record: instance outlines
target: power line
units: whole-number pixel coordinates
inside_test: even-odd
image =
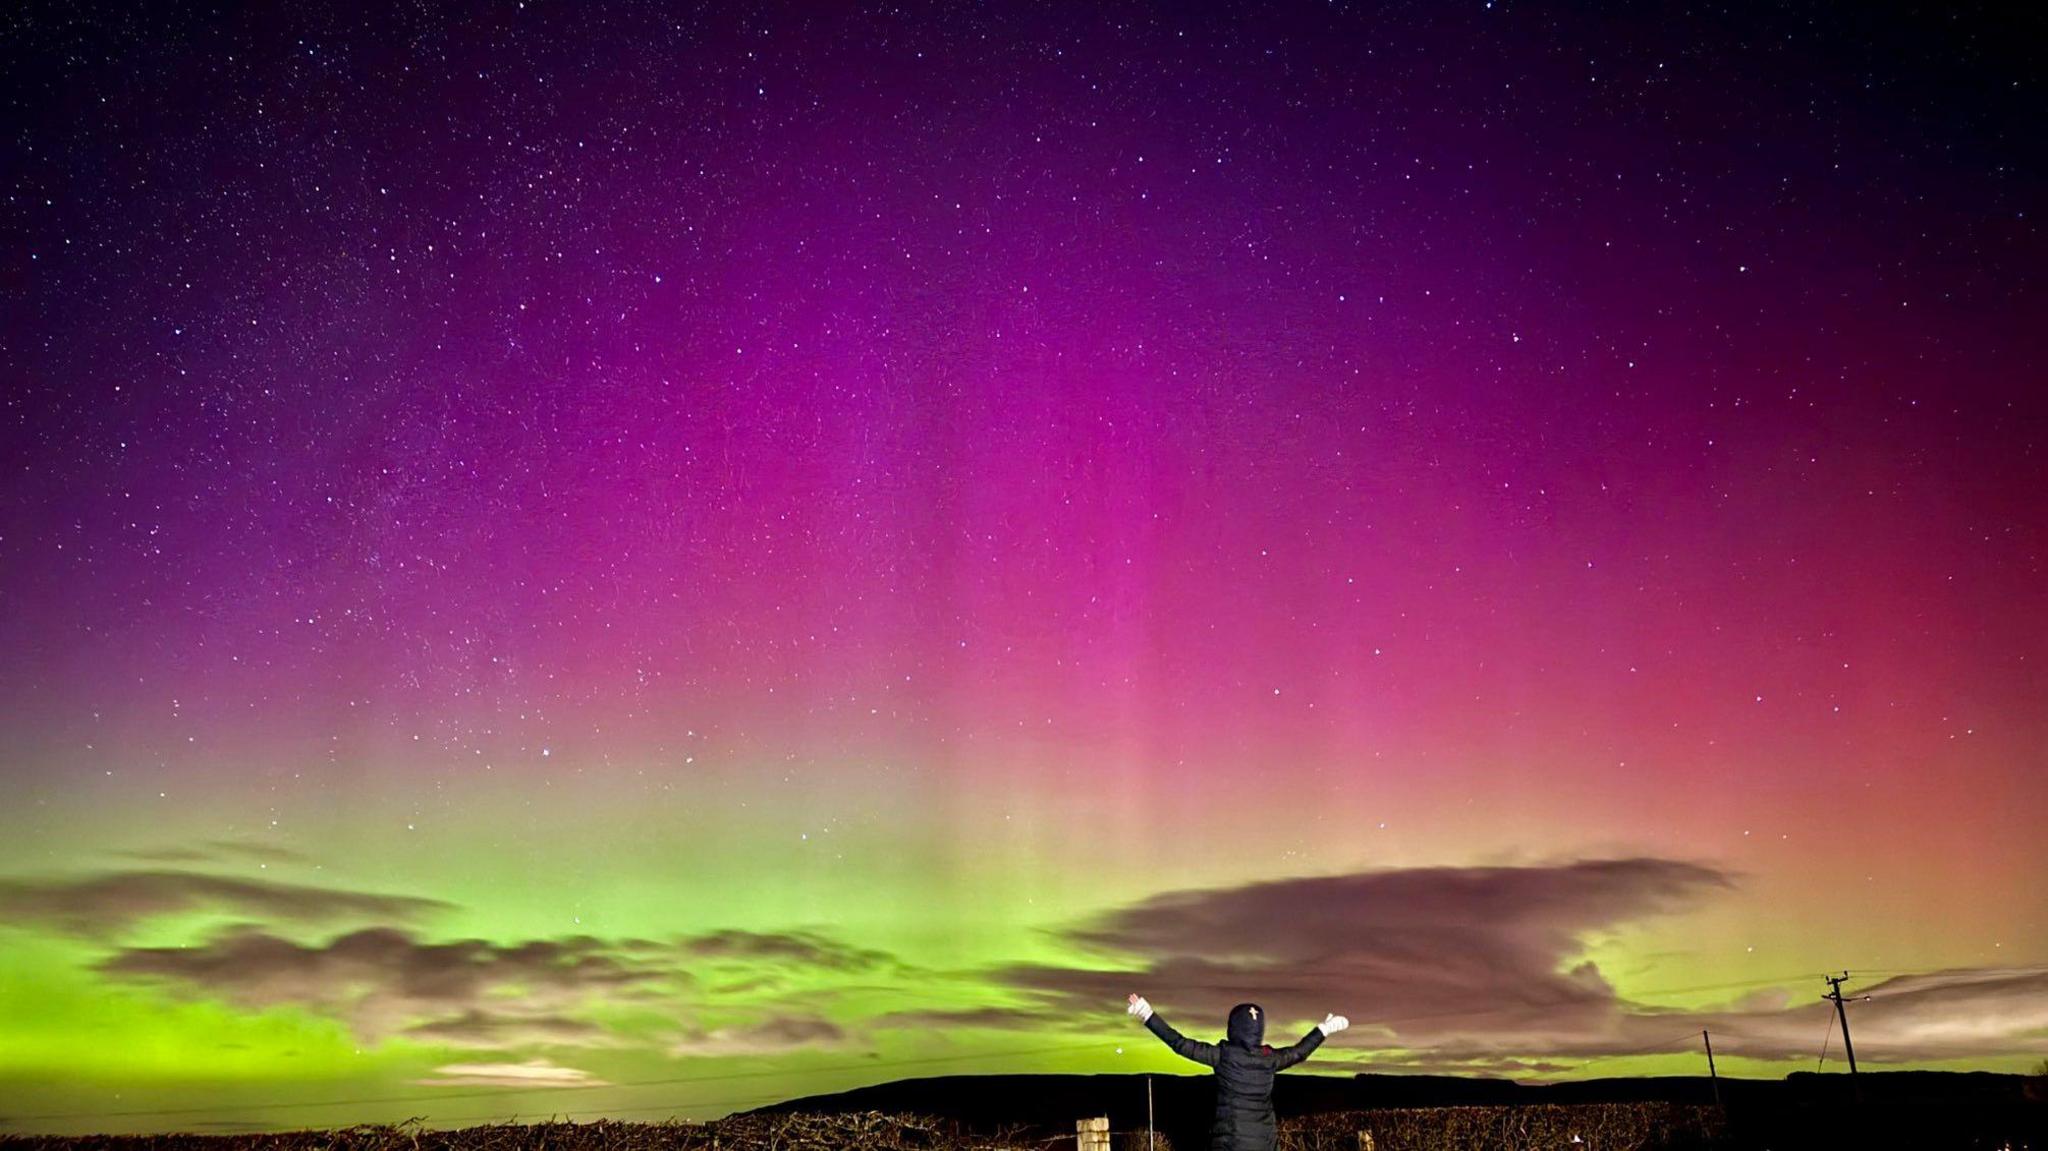
[[[1808,972],[1798,974],[1688,987],[1650,989],[1638,992],[1626,1002],[1638,1002],[1645,996],[1677,995],[1795,984],[1812,978],[1812,973]],[[1360,1017],[1356,1025],[1364,1027],[1395,1023],[1416,1022],[1450,1018],[1461,1018],[1506,1013],[1517,1008],[1492,1006],[1468,1010],[1435,1012],[1391,1017]],[[1556,1006],[1547,1004],[1533,1005],[1539,1007]]]
[[[1681,1043],[1689,1044],[1700,1032],[1689,1030],[1680,1035],[1667,1039],[1661,1039],[1639,1048],[1589,1055],[1562,1053],[1549,1057],[1575,1060],[1582,1065],[1649,1054],[1682,1054],[1674,1049]],[[1369,1064],[1362,1060],[1340,1061],[1340,1066],[1351,1068]]]
[[[1811,972],[1799,974],[1679,988],[1662,988],[1646,989],[1635,993],[1633,998],[1638,1000],[1650,996],[1678,995],[1727,990],[1741,990],[1778,985],[1787,985],[1802,982],[1812,977]]]
[[[1681,1053],[1672,1049],[1681,1044],[1689,1045],[1698,1032],[1690,1030],[1670,1039],[1661,1040],[1641,1048],[1626,1051],[1605,1053],[1597,1055],[1576,1057],[1583,1063],[1603,1061],[1654,1053],[1675,1054]]]

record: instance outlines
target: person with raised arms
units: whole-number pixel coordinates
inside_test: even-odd
[[[1269,1151],[1276,1146],[1277,1130],[1271,1099],[1275,1073],[1307,1059],[1326,1038],[1350,1026],[1347,1018],[1332,1013],[1294,1044],[1277,1050],[1263,1044],[1265,1013],[1257,1004],[1241,1003],[1229,1011],[1225,1039],[1219,1044],[1185,1038],[1157,1015],[1144,997],[1133,993],[1129,996],[1127,1013],[1136,1017],[1176,1054],[1214,1069],[1216,1089],[1215,1116],[1211,1129],[1211,1151]]]

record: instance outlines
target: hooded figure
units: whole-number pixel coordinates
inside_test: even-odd
[[[1348,1027],[1348,1019],[1332,1014],[1293,1045],[1276,1051],[1263,1043],[1266,1012],[1256,1004],[1239,1004],[1229,1012],[1226,1037],[1220,1045],[1187,1039],[1156,1015],[1143,997],[1131,995],[1129,1013],[1136,1016],[1175,1053],[1214,1069],[1216,1090],[1215,1115],[1211,1130],[1211,1151],[1272,1151],[1276,1143],[1276,1122],[1271,1100],[1275,1072],[1302,1062],[1320,1046],[1326,1036]]]

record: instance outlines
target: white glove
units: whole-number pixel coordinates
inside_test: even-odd
[[[1327,1036],[1332,1035],[1349,1027],[1350,1023],[1346,1017],[1335,1014],[1329,1014],[1319,1026],[1320,1030]]]
[[[1138,1018],[1142,1022],[1149,1021],[1154,1012],[1146,998],[1133,993],[1128,999],[1127,1013]]]

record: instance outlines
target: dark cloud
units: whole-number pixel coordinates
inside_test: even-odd
[[[839,1025],[816,1015],[772,1015],[758,1021],[708,1030],[690,1029],[672,1049],[675,1055],[747,1055],[776,1054],[799,1050],[845,1047],[852,1042],[853,1037]]]
[[[1871,1062],[1917,1062],[1998,1054],[2048,1054],[2048,967],[1959,969],[1903,976],[1845,989],[1845,994],[1869,995],[1869,1000],[1848,1005],[1859,1060]],[[1811,1001],[1775,1008],[1759,1002],[1746,1009],[1694,1014],[1682,1018],[1714,1032],[1716,1051],[1765,1058],[1814,1057],[1833,1006]],[[1817,991],[1822,986],[1817,976],[1810,986]]]
[[[523,942],[505,947],[476,939],[430,944],[392,927],[352,931],[321,945],[306,945],[257,930],[228,931],[200,947],[126,948],[100,964],[102,972],[121,978],[157,981],[254,1009],[291,1004],[343,1018],[363,1038],[372,1042],[401,1033],[487,1048],[550,1043],[594,1045],[603,1041],[603,1032],[575,1025],[567,1014],[597,1003],[647,1003],[661,1000],[688,978],[668,964],[617,955],[601,941],[585,937]]]
[[[457,1016],[438,1019],[407,1028],[404,1033],[409,1039],[471,1050],[509,1050],[534,1046],[563,1046],[594,1047],[614,1045],[614,1037],[596,1024],[563,1016],[537,1016],[513,1014],[472,1008]]]
[[[1689,910],[1735,883],[1731,875],[1700,863],[1627,858],[1524,867],[1418,869],[1299,879],[1157,896],[1074,927],[1069,940],[1104,957],[1091,966],[1018,965],[993,973],[1004,993],[990,1006],[894,1010],[860,1023],[862,1029],[1091,1029],[1114,1016],[1127,992],[1141,991],[1188,1033],[1209,1034],[1233,1002],[1262,1001],[1284,1032],[1338,1010],[1355,1023],[1325,1054],[1362,1070],[1554,1075],[1606,1056],[1691,1049],[1700,1028],[1714,1031],[1717,1051],[1765,1059],[1811,1058],[1832,1010],[1802,990],[1761,993],[1713,1010],[1672,1010],[1623,1000],[1594,965],[1577,960],[1589,936],[1659,914]],[[859,1036],[822,1015],[851,983],[889,984],[910,970],[887,952],[845,944],[813,931],[722,931],[669,942],[581,937],[500,944],[479,940],[428,942],[387,923],[308,944],[257,926],[226,931],[197,947],[119,949],[99,965],[102,972],[257,1009],[291,1004],[342,1019],[368,1042],[394,1037],[486,1052],[658,1042],[681,1054],[765,1054],[858,1046]],[[170,871],[133,871],[84,879],[0,882],[0,916],[105,938],[147,917],[205,910],[294,923],[378,917],[413,918],[446,906],[429,900]],[[2048,968],[1940,971],[1875,983],[1852,1009],[1859,1055],[1873,1064],[2048,1051]],[[732,1003],[744,991],[768,1013],[738,1024],[683,1026],[660,1040],[630,1039],[584,1018],[603,1007],[692,1014]],[[925,973],[980,983],[988,973]]]
[[[186,847],[173,847],[153,849],[125,850],[111,853],[120,857],[146,863],[175,865],[202,864],[213,862],[215,857],[211,852],[200,848]]]
[[[1068,933],[1075,942],[1125,961],[1090,969],[1018,965],[1000,973],[1002,983],[1046,997],[1046,1008],[1020,1012],[1048,1023],[1113,1011],[1128,992],[1143,992],[1186,1032],[1217,1030],[1230,1005],[1251,999],[1264,1003],[1275,1019],[1309,1024],[1331,1010],[1351,1016],[1355,1029],[1337,1038],[1332,1050],[1401,1052],[1360,1068],[1549,1074],[1580,1065],[1556,1061],[1689,1050],[1703,1027],[1715,1033],[1717,1051],[1767,1059],[1812,1058],[1831,1008],[1814,1000],[1761,997],[1718,1011],[1679,1011],[1626,1002],[1592,963],[1575,962],[1588,935],[1655,915],[1683,911],[1733,886],[1733,875],[1702,864],[1638,857],[1525,867],[1430,868],[1277,881],[1227,889],[1168,893],[1113,912]],[[1867,988],[1872,1000],[1852,1008],[1859,1056],[1878,1063],[2048,1051],[2048,968],[1958,970],[1903,977]]]
[[[1271,881],[1232,889],[1167,893],[1113,913],[1072,933],[1075,939],[1120,953],[1196,955],[1255,962],[1307,961],[1337,953],[1369,954],[1404,966],[1425,955],[1433,962],[1477,951],[1491,959],[1508,953],[1511,966],[1526,952],[1552,954],[1569,950],[1574,934],[1596,926],[1684,908],[1733,883],[1728,873],[1704,865],[1652,858],[1569,862],[1555,866],[1409,869]]]
[[[197,846],[190,846],[122,851],[114,854],[143,862],[176,865],[233,862],[286,865],[310,863],[312,858],[298,851],[253,840],[212,840]]]
[[[893,964],[893,957],[887,952],[850,946],[809,931],[766,933],[737,930],[727,930],[684,939],[680,945],[684,951],[699,958],[775,962],[841,971],[873,970]]]
[[[1516,1026],[1495,1031],[1483,1017],[1427,1040],[1428,1059],[1443,1063],[1480,1063],[1514,1053],[1597,1059],[1629,1054],[1701,1051],[1700,1031],[1711,1031],[1717,1055],[1773,1060],[1813,1060],[1824,1042],[1841,1058],[1840,1037],[1832,1006],[1817,999],[1823,985],[1816,974],[1799,1002],[1790,1002],[1783,992],[1761,995],[1727,1009],[1704,1011],[1658,1009],[1617,1000],[1609,1011],[1588,1026],[1582,1017],[1521,1018]],[[1870,997],[1849,1007],[1859,1062],[1907,1064],[2021,1054],[2048,1055],[2048,968],[1980,968],[1907,976],[1870,984],[1855,993]]]
[[[1437,1040],[1477,1026],[1489,1034],[1559,1028],[1580,1032],[1611,1022],[1620,1007],[1606,981],[1590,963],[1563,970],[1590,931],[1692,906],[1733,883],[1729,874],[1704,865],[1659,859],[1621,859],[1533,867],[1429,868],[1274,881],[1230,889],[1168,893],[1111,913],[1070,933],[1075,942],[1130,959],[1128,965],[1092,970],[1023,965],[1004,972],[1005,983],[1046,994],[1070,1011],[1099,1011],[1137,990],[1194,1024],[1222,1018],[1231,1004],[1256,998],[1279,1020],[1312,1021],[1338,1010],[1403,1046]]]
[[[869,1025],[879,1028],[928,1028],[946,1030],[961,1028],[975,1029],[1044,1030],[1050,1021],[1044,1009],[996,1007],[952,1010],[908,1010],[891,1012],[875,1017]]]
[[[114,936],[145,919],[191,912],[220,911],[273,922],[328,923],[352,919],[407,923],[452,906],[436,900],[392,894],[348,891],[294,883],[175,870],[118,871],[89,877],[0,880],[0,918],[12,923],[33,923],[92,938]]]
[[[217,998],[250,1010],[291,1004],[345,1021],[366,1043],[395,1037],[471,1050],[620,1046],[630,1040],[584,1017],[605,1006],[686,1012],[718,1001],[687,968],[704,964],[723,972],[763,967],[772,986],[796,971],[865,972],[895,963],[886,952],[845,946],[812,932],[766,933],[726,931],[661,945],[642,939],[612,941],[583,937],[502,944],[473,939],[430,943],[401,928],[381,926],[351,931],[322,943],[301,942],[257,926],[224,931],[200,946],[121,948],[97,967],[111,978],[159,983],[186,994]],[[766,1053],[847,1045],[851,1038],[842,1027],[817,1015],[789,1014],[785,1011],[743,1025],[681,1030],[677,1051]]]

